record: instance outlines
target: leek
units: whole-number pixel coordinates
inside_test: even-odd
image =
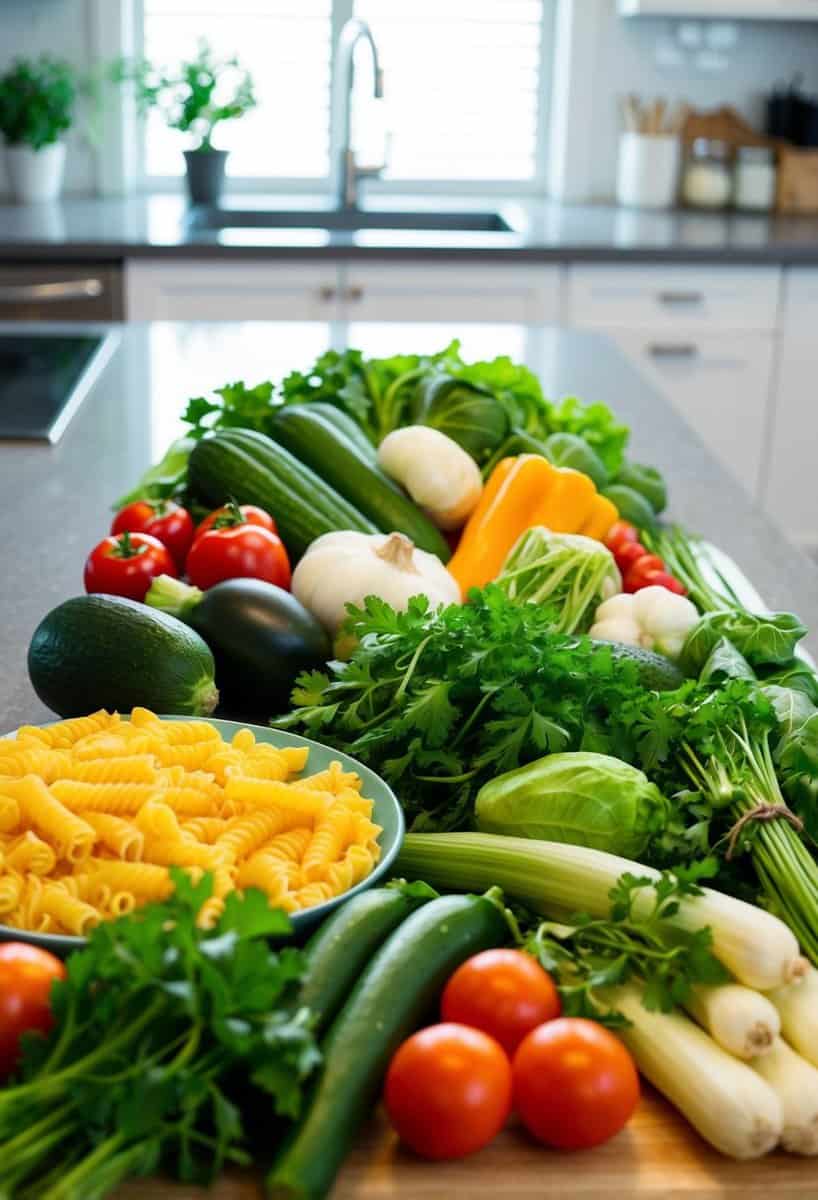
[[[814,1066],[818,1067],[818,970],[811,967],[802,982],[795,984],[790,984],[770,992],[769,998],[778,1010],[781,1018],[783,1035],[796,1051]]]
[[[496,884],[510,897],[549,917],[554,910],[584,912],[595,918],[610,916],[609,892],[625,872],[658,879],[659,873],[629,860],[587,848],[543,841],[486,834],[407,834],[396,865],[396,872],[445,889],[481,892]],[[740,983],[761,990],[772,989],[802,976],[808,965],[799,955],[796,939],[786,925],[770,913],[708,888],[701,896],[682,901],[669,922],[691,932],[708,925],[712,933],[712,952]],[[646,889],[636,904],[650,908],[652,889]]]
[[[611,1003],[628,1018],[632,1025],[617,1032],[632,1054],[641,1072],[685,1117],[704,1139],[725,1155],[738,1159],[757,1158],[772,1149],[781,1138],[783,1122],[781,1103],[774,1089],[750,1066],[727,1053],[688,1017],[681,1013],[650,1012],[643,1007],[638,988],[631,985],[611,991]]]
[[[771,1052],[781,1029],[781,1021],[777,1010],[770,1000],[759,992],[737,984],[726,984],[719,986],[694,986],[684,1005],[689,1013],[711,1036],[720,1047],[736,1057],[747,1060]]]
[[[783,1124],[781,1139],[781,1146],[790,1152],[805,1155],[818,1155],[818,1069],[798,1054],[782,1039],[778,1037],[770,1053],[753,1061],[752,1066],[775,1092],[781,1104]]]

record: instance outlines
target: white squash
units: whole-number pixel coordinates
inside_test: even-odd
[[[427,596],[432,606],[459,603],[461,598],[458,584],[435,555],[417,549],[409,538],[400,533],[368,535],[353,531],[341,531],[322,535],[310,545],[292,575],[292,593],[334,636],[346,617],[346,603],[361,605],[367,596],[374,595],[386,601],[396,610],[405,611],[410,598],[419,594]]]
[[[404,487],[414,502],[425,511],[432,521],[441,529],[455,529],[462,525],[479,501],[483,487],[480,471],[471,456],[451,438],[433,428],[418,425],[400,428],[387,435],[378,448],[378,463],[390,477]]]

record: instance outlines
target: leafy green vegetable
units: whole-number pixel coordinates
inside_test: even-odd
[[[549,436],[544,443],[543,452],[552,464],[558,467],[572,468],[590,477],[599,491],[609,483],[609,475],[601,459],[594,449],[582,438],[575,434],[560,431]]]
[[[612,555],[601,542],[581,535],[553,533],[544,527],[533,527],[521,535],[510,552],[496,583],[516,603],[535,603],[548,613],[553,631],[563,633],[587,632],[593,623],[597,606],[621,590],[621,579]]]
[[[507,413],[500,401],[484,386],[466,382],[451,374],[437,372],[426,376],[417,385],[411,419],[417,423],[433,427],[454,440],[479,463],[488,458],[506,436],[509,426]]]
[[[556,433],[569,433],[579,436],[595,451],[610,476],[615,477],[622,468],[629,435],[628,427],[619,422],[610,409],[602,403],[585,404],[575,396],[565,397],[559,404],[547,404],[546,417],[532,429],[532,422],[522,426],[529,432],[539,436]]]
[[[783,736],[776,749],[776,754],[783,790],[799,817],[804,823],[805,829],[814,844],[818,844],[818,714],[814,713]]]
[[[626,462],[617,476],[614,483],[626,486],[642,495],[648,502],[656,514],[662,513],[667,504],[667,490],[665,482],[661,474],[656,468],[642,464],[631,462]]]
[[[161,1164],[185,1180],[207,1184],[228,1161],[245,1165],[250,1161],[240,1103],[266,1105],[283,1119],[297,1117],[304,1083],[320,1060],[307,1011],[294,1004],[304,960],[296,948],[271,949],[266,939],[286,937],[292,927],[285,913],[272,909],[262,892],[230,893],[218,924],[211,931],[197,928],[196,917],[213,890],[209,875],[194,886],[183,871],[173,869],[175,891],[170,899],[94,929],[86,949],[69,957],[66,981],[56,984],[52,996],[56,1024],[48,1039],[32,1034],[25,1041],[21,1080],[0,1092],[0,1195],[35,1195],[40,1200],[73,1200],[104,1196],[130,1174],[148,1173]]]
[[[722,636],[714,645],[703,666],[699,675],[699,682],[713,685],[732,678],[755,680],[756,676],[752,668],[744,657],[728,638]]]
[[[778,722],[778,736],[783,741],[790,738],[805,722],[818,713],[818,709],[802,691],[771,684],[766,684],[760,689],[772,705]]]
[[[794,614],[784,612],[765,615],[757,615],[738,609],[707,613],[690,632],[682,650],[681,665],[691,676],[699,673],[716,645],[722,638],[727,638],[744,657],[751,666],[780,665],[791,661],[796,644],[807,633],[807,629]]]
[[[112,507],[116,511],[139,499],[165,499],[181,493],[184,489],[187,473],[188,458],[197,440],[191,436],[185,436],[174,441],[160,462],[150,467],[132,490],[118,499]]]
[[[476,798],[475,809],[477,829],[482,832],[568,843],[636,859],[640,858],[657,833],[664,829],[669,815],[669,803],[641,771],[611,756],[587,752],[550,755],[490,781],[482,787]]]
[[[813,667],[801,658],[795,657],[780,666],[761,668],[759,674],[764,683],[792,689],[803,692],[813,704],[818,705],[818,675]]]
[[[715,612],[735,609],[745,611],[732,589],[711,563],[707,575],[701,565],[700,559],[708,559],[704,545],[701,540],[678,525],[668,527],[658,527],[643,532],[642,540],[647,549],[661,557],[672,575],[683,583],[692,602],[703,612]],[[715,585],[708,575],[716,576]]]
[[[627,700],[644,696],[637,663],[618,659],[609,645],[553,633],[549,609],[532,604],[516,605],[495,585],[472,591],[468,603],[432,612],[424,596],[411,599],[407,612],[399,614],[378,598],[368,597],[363,609],[352,609],[347,629],[360,643],[348,663],[330,662],[327,671],[302,674],[293,693],[294,712],[273,721],[276,727],[303,728],[319,739],[343,748],[378,769],[395,785],[414,830],[448,830],[470,825],[476,791],[493,776],[556,751],[587,749],[627,758],[634,752],[626,731],[621,738],[608,717]]]
[[[676,914],[681,900],[703,894],[698,882],[716,874],[717,863],[711,858],[693,866],[664,872],[658,882],[626,872],[610,892],[611,914],[609,919],[594,919],[585,914],[573,915],[566,923],[544,922],[524,941],[524,946],[557,981],[565,1015],[587,1017],[618,1029],[630,1023],[613,1007],[603,993],[635,977],[644,982],[642,1001],[646,1009],[669,1012],[688,998],[694,984],[713,985],[729,981],[729,974],[712,953],[712,935],[709,927],[691,931],[668,925],[666,920]]]

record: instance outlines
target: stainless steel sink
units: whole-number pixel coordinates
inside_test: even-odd
[[[474,211],[456,212],[365,210],[304,210],[282,211],[196,207],[189,211],[186,224],[189,230],[211,231],[229,228],[316,228],[338,233],[353,233],[359,230],[374,229],[421,231],[511,232],[512,228],[499,212]]]

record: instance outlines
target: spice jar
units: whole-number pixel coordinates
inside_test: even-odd
[[[769,147],[757,146],[743,146],[738,148],[734,176],[734,203],[736,208],[744,211],[767,212],[772,210],[775,202],[777,175],[773,150]]]
[[[682,194],[684,202],[691,207],[703,209],[721,209],[726,207],[731,197],[732,185],[730,166],[730,149],[724,141],[697,137],[688,150],[682,181]]]

